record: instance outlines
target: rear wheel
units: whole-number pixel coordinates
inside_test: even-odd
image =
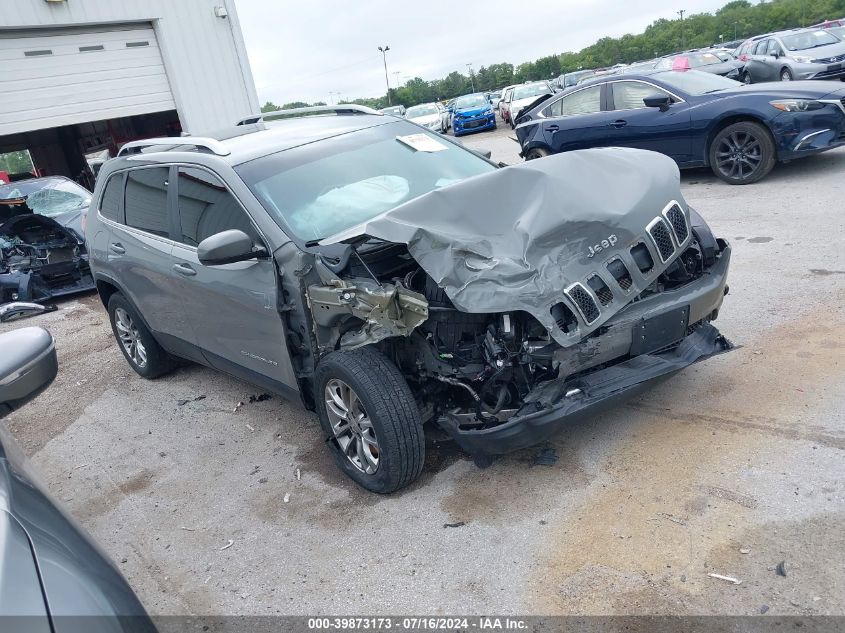
[[[743,72],[741,75],[741,81],[746,84],[750,84],[753,83],[752,80],[751,75],[747,72]]]
[[[531,149],[527,152],[525,157],[526,161],[538,159],[546,156],[550,155],[549,150],[540,147],[536,147]]]
[[[709,149],[709,159],[711,168],[717,177],[731,184],[748,184],[758,181],[770,172],[776,161],[776,157],[774,143],[768,131],[760,124],[748,121],[744,121],[727,126],[714,137]]]
[[[319,418],[328,444],[340,469],[363,488],[378,493],[393,492],[413,482],[422,472],[425,450],[424,437],[415,400],[404,378],[394,364],[377,350],[367,347],[354,350],[333,352],[320,361],[315,376],[315,396]]]
[[[793,76],[791,70],[788,68],[783,68],[781,71],[780,76],[780,80],[783,81],[791,81],[793,80]]]
[[[108,312],[114,335],[125,358],[135,372],[146,378],[155,378],[169,372],[176,367],[176,363],[158,343],[147,328],[135,309],[121,293],[117,292],[110,297],[108,304]]]

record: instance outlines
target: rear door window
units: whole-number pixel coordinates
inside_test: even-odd
[[[654,86],[640,82],[634,81],[623,81],[611,84],[613,92],[614,109],[618,110],[637,109],[646,107],[643,100],[647,97],[657,95],[662,95],[671,96],[664,91]]]
[[[169,238],[167,200],[169,167],[151,167],[136,169],[128,172],[125,193],[125,225],[159,236]]]
[[[178,207],[181,226],[181,242],[190,246],[196,246],[207,237],[231,229],[241,230],[255,241],[259,240],[258,234],[246,212],[235,197],[226,187],[219,177],[203,169],[184,167],[178,167]]]

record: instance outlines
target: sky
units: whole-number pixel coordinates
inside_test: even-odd
[[[235,0],[260,102],[323,101],[329,103],[344,99],[379,96],[385,93],[384,68],[378,46],[390,46],[387,56],[388,76],[392,88],[415,76],[428,80],[440,78],[455,70],[465,73],[470,62],[474,69],[494,63],[509,62],[515,65],[552,54],[579,50],[603,37],[642,32],[647,25],[659,18],[676,19],[678,9],[686,9],[686,15],[716,10],[729,0],[529,0],[478,0],[466,2],[442,2],[438,0],[365,0],[355,3],[326,0],[303,2],[291,0]]]

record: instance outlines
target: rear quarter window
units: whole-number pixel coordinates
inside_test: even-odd
[[[99,209],[100,215],[107,219],[117,222],[123,223],[121,208],[121,202],[123,193],[124,173],[117,173],[110,176],[105,186],[100,200]]]

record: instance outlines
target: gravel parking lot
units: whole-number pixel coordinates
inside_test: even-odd
[[[365,493],[337,471],[321,441],[315,416],[279,398],[250,402],[261,390],[211,370],[191,365],[154,382],[135,376],[119,352],[97,295],[62,301],[59,311],[0,328],[40,325],[51,330],[57,341],[61,372],[50,390],[7,420],[54,494],[104,546],[152,614],[498,613],[529,614],[758,614],[845,614],[845,344],[844,149],[776,168],[761,184],[730,187],[703,169],[682,174],[684,196],[734,248],[729,293],[717,326],[741,348],[690,369],[625,405],[574,425],[548,445],[502,458],[483,471],[448,442],[430,438],[424,476],[410,488],[385,498]],[[509,126],[462,138],[467,147],[492,149],[494,160],[519,161]],[[555,463],[537,464],[539,449],[554,450]],[[711,577],[711,572],[742,579],[739,585]],[[784,560],[786,576],[775,569]]]

